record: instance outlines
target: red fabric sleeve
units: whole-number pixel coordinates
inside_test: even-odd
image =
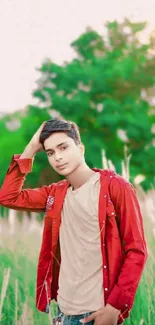
[[[143,222],[139,204],[137,199],[135,190],[132,185],[121,177],[117,175],[113,179],[110,184],[110,195],[115,207],[119,222],[119,230],[121,238],[122,244],[125,254],[125,260],[123,265],[117,282],[110,294],[107,302],[116,308],[122,311],[122,315],[127,309],[130,310],[133,304],[134,298],[142,273],[147,257],[147,253],[146,244],[144,236]]]
[[[46,207],[46,203],[49,192],[51,192],[54,187],[54,184],[48,186],[44,186],[40,188],[28,189],[22,189],[27,173],[32,172],[33,159],[29,158],[20,159],[20,155],[14,155],[6,175],[4,181],[0,190],[0,204],[7,207],[11,209],[29,211],[44,211]]]

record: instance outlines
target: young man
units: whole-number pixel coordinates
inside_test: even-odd
[[[21,155],[14,155],[0,192],[0,204],[12,209],[31,211],[45,211],[44,226],[42,245],[39,258],[37,278],[36,305],[40,311],[49,312],[49,304],[52,299],[57,299],[59,315],[57,320],[67,325],[68,321],[74,325],[78,321],[98,325],[113,325],[120,324],[128,316],[133,304],[135,295],[147,257],[146,245],[144,237],[142,218],[135,191],[131,184],[117,174],[110,170],[92,169],[86,164],[84,154],[84,146],[81,142],[78,126],[74,122],[54,119],[42,124]],[[31,189],[22,189],[26,174],[32,170],[32,164],[35,154],[44,149],[46,153],[51,166],[56,172],[65,177],[63,181],[39,188]]]

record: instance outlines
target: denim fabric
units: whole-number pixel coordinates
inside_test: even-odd
[[[83,314],[77,315],[66,315],[62,312],[61,311],[58,305],[58,310],[57,315],[53,322],[54,325],[80,325],[80,324],[82,325],[83,324],[79,322],[79,320],[84,318],[87,317],[92,314],[92,312],[88,312]],[[94,324],[94,320],[89,322],[88,321],[87,325],[92,325]]]

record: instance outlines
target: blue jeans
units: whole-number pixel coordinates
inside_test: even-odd
[[[83,314],[77,315],[66,315],[61,311],[59,305],[58,307],[58,312],[56,317],[53,322],[54,325],[81,325],[83,324],[79,322],[79,320],[89,316],[93,313],[92,312],[88,312]],[[94,320],[89,322],[88,321],[87,325],[92,325],[94,324]]]

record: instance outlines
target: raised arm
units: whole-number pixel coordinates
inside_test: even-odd
[[[35,154],[43,149],[42,146],[39,142],[39,136],[42,129],[45,123],[43,123],[32,138],[22,154],[23,155],[14,155],[12,159],[11,163],[6,175],[2,186],[0,190],[0,204],[9,208],[18,210],[33,211],[44,211],[46,207],[46,203],[49,193],[54,193],[54,184],[48,186],[44,186],[40,188],[28,189],[22,189],[27,173],[31,172],[34,158]]]

